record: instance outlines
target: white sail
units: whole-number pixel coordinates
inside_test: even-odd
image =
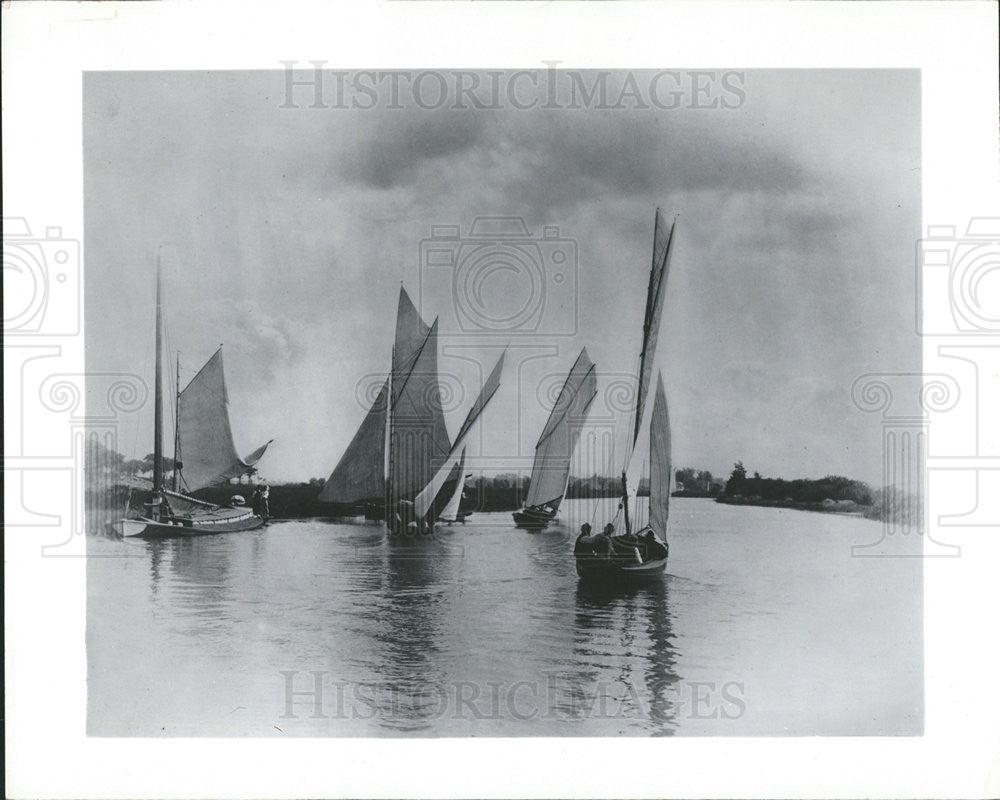
[[[470,411],[447,457],[424,488],[414,498],[414,509],[418,519],[424,518],[458,460],[458,453],[473,425],[499,387],[499,380],[505,357],[505,352],[500,357],[483,386],[477,399]]]
[[[225,383],[222,351],[220,347],[180,394],[178,401],[179,450],[178,460],[182,462],[181,474],[185,485],[191,491],[207,486],[224,482],[247,473],[261,457],[270,442],[260,447],[244,459],[239,457],[235,447],[228,414],[228,396]]]
[[[664,536],[669,513],[671,470],[671,432],[667,405],[661,377],[658,373],[657,384],[649,433],[650,467],[649,525],[657,535]]]
[[[457,521],[459,512],[460,504],[463,496],[465,480],[465,476],[464,472],[465,466],[466,449],[463,447],[458,464],[456,487],[449,501],[441,513],[440,518],[447,522]]]
[[[634,518],[639,484],[646,470],[650,455],[649,438],[643,434],[651,430],[654,407],[653,405],[647,405],[642,419],[636,429],[638,438],[632,450],[624,471],[627,491],[627,500],[630,516]],[[620,502],[615,518],[614,525],[617,530],[624,507]]]
[[[596,393],[596,373],[595,368],[584,348],[568,374],[536,446],[526,506],[558,505],[565,492],[572,458],[587,411]]]

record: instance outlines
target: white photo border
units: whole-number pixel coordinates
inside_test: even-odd
[[[37,367],[47,374],[84,372],[82,333],[58,335],[5,339],[5,507],[7,791],[11,797],[458,797],[724,797],[986,797],[1000,793],[1000,701],[996,690],[999,529],[992,521],[949,527],[948,540],[961,545],[961,558],[928,558],[925,565],[925,733],[922,737],[778,739],[755,738],[394,740],[130,739],[86,737],[85,557],[42,558],[41,542],[58,542],[75,512],[73,427],[52,426],[28,382]],[[996,4],[990,3],[765,3],[576,3],[359,2],[340,4],[30,2],[3,5],[4,214],[83,243],[82,73],[89,70],[283,69],[281,61],[325,60],[328,68],[540,68],[554,60],[565,68],[915,68],[921,70],[923,114],[923,225],[954,226],[961,236],[973,218],[999,217]],[[931,481],[929,524],[969,511],[967,492],[950,478],[1000,467],[1000,446],[982,403],[977,417],[959,422],[976,430],[976,450],[948,454],[939,490]],[[954,359],[941,348],[974,348],[979,381],[961,372],[962,390],[995,399],[997,376],[986,357],[1000,344],[994,332],[926,337],[923,373],[955,373]],[[47,470],[48,502],[44,512],[24,495],[24,474]],[[60,550],[63,556],[83,556],[82,535]],[[942,298],[924,297],[925,312]],[[42,522],[18,522],[21,511]]]

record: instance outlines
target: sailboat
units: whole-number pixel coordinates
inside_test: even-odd
[[[567,489],[572,456],[579,438],[582,425],[597,391],[595,366],[584,348],[569,372],[536,445],[528,492],[524,507],[513,514],[514,523],[519,527],[530,529],[543,529],[554,519]]]
[[[151,537],[203,535],[256,529],[264,524],[263,518],[244,505],[219,506],[184,494],[181,489],[191,492],[249,473],[260,459],[271,442],[267,442],[244,459],[237,455],[231,430],[221,346],[182,391],[177,385],[173,473],[169,489],[163,467],[162,309],[159,265],[157,271],[154,402],[154,459],[151,497],[140,514],[120,520],[117,525],[121,535]]]
[[[642,346],[635,394],[634,427],[629,436],[627,455],[621,479],[621,492],[616,515],[599,534],[591,534],[589,525],[585,525],[573,548],[578,575],[585,579],[610,581],[656,576],[664,571],[669,551],[665,538],[669,511],[671,444],[668,410],[661,375],[657,373],[653,403],[648,403],[655,355],[676,220],[668,229],[659,207],[655,215],[653,257],[644,316]],[[648,519],[640,525],[636,500],[638,487],[647,466],[650,484]]]
[[[319,501],[356,511],[362,509],[369,518],[384,519],[390,533],[428,532],[440,513],[455,496],[464,474],[464,444],[470,430],[498,388],[505,355],[501,355],[482,388],[454,442],[450,441],[443,413],[437,361],[438,320],[428,326],[421,318],[405,289],[401,285],[390,372],[379,393],[318,497]]]

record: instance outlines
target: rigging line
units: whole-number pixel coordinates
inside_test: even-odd
[[[173,360],[167,358],[167,373],[168,383],[175,388],[177,384],[177,377],[175,373]],[[173,350],[168,325],[164,323],[164,337],[166,340],[166,351],[168,355]],[[170,403],[170,410],[171,420],[174,430],[174,436],[176,440],[177,419],[176,418],[176,403]]]
[[[141,420],[137,418],[134,428],[134,433],[131,460],[136,461],[136,456],[138,448],[138,443],[141,427]],[[133,481],[130,479],[128,491],[126,498],[125,513],[131,506],[131,502],[134,490]],[[149,354],[147,351],[143,358],[142,374],[147,376],[149,369]]]
[[[643,460],[638,484],[636,488],[636,515],[639,528],[643,527],[645,523],[642,522],[641,505],[639,498],[639,490],[640,492],[642,482],[645,477],[646,462]],[[647,497],[647,522],[648,520],[649,500]],[[651,485],[648,490],[651,492]]]
[[[595,496],[594,499],[593,511],[591,517],[590,524],[592,529],[596,519],[596,515],[600,504],[600,497]]]
[[[592,529],[595,522],[597,513],[601,504],[602,498],[595,488],[590,489],[594,494],[594,504],[590,522]]]
[[[545,427],[548,429],[548,434],[544,428],[536,444],[536,451],[547,439],[551,437],[555,430],[570,413],[574,406],[585,381],[596,370],[596,365],[592,365],[589,369],[576,384],[564,405],[558,418],[552,424],[552,416],[556,410],[556,406],[569,385],[569,375],[562,388]],[[597,393],[595,389],[594,393],[577,415],[585,418],[587,410]]]

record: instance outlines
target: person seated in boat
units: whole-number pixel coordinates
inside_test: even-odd
[[[612,542],[611,537],[614,530],[613,525],[609,524],[605,526],[603,531],[596,534],[593,538],[592,548],[595,554],[607,556],[612,552]]]
[[[584,523],[581,527],[581,532],[577,539],[574,549],[576,553],[581,554],[588,553],[594,555],[607,556],[611,550],[611,540],[602,533],[592,535],[592,526],[588,523]]]
[[[666,543],[659,538],[651,528],[648,528],[638,537],[644,547],[644,553],[646,560],[655,559],[666,558],[668,553],[668,547]]]

